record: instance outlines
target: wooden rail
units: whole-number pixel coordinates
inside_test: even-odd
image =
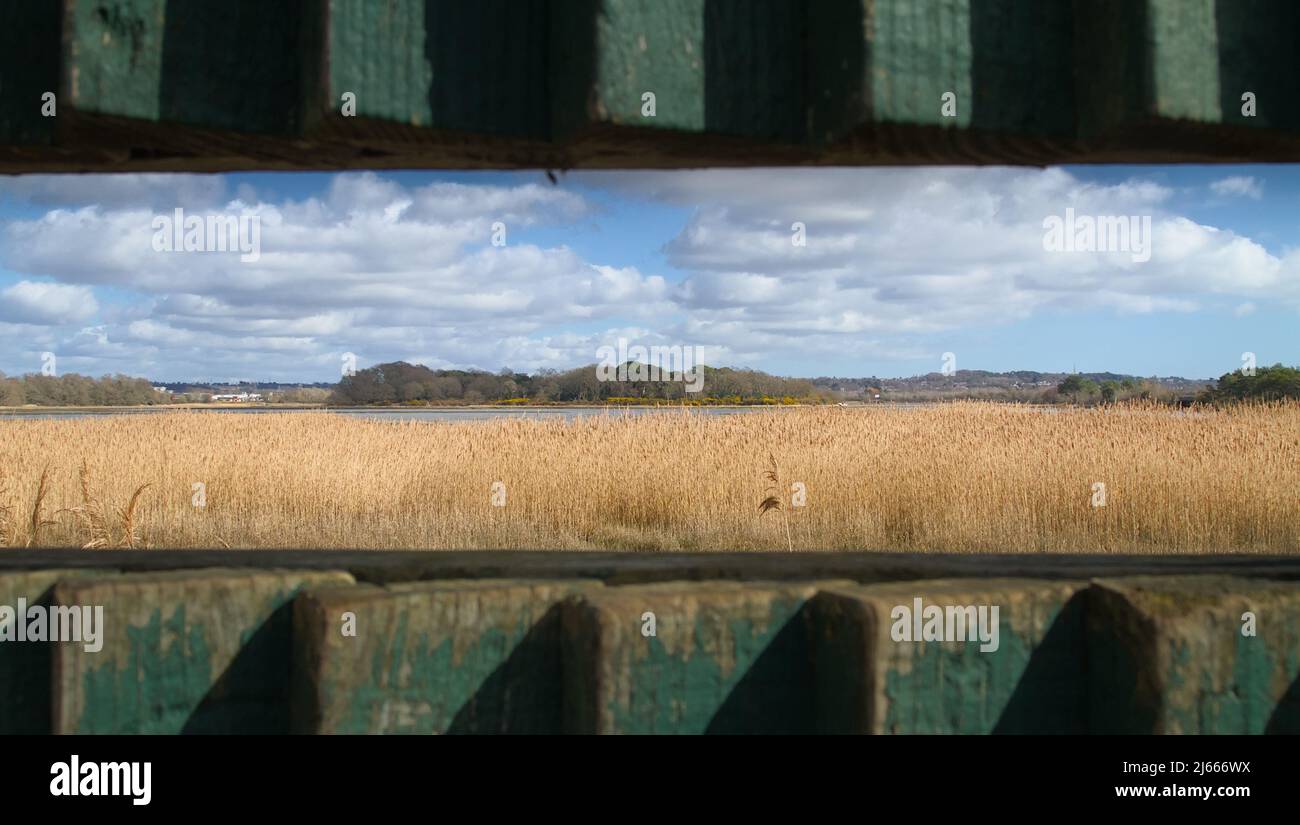
[[[667,168],[804,164],[1048,164],[1074,162],[1300,161],[1300,8],[1286,0],[619,0],[104,0],[27,0],[0,4],[0,172],[70,171],[397,168]]]
[[[0,553],[0,733],[675,732],[1065,732],[1300,733],[1300,559],[1290,557],[980,556],[821,553],[647,554],[517,552],[151,551],[17,551]],[[53,617],[37,642],[33,623],[3,612],[82,611],[82,636],[52,638]],[[955,638],[929,637],[931,610],[972,617]]]

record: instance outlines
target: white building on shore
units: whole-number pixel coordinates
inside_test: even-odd
[[[237,402],[241,403],[248,402],[259,402],[263,401],[263,396],[257,393],[240,392],[242,393],[222,394],[216,394],[212,395],[212,402]]]

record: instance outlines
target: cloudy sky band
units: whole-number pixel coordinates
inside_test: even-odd
[[[531,370],[593,364],[599,347],[617,339],[706,347],[708,363],[759,368],[790,375],[909,375],[938,370],[943,352],[957,352],[959,369],[1092,370],[1211,378],[1238,366],[1242,350],[1257,351],[1261,363],[1300,361],[1300,258],[1293,249],[1300,176],[1284,167],[1102,167],[1039,170],[999,168],[802,169],[571,173],[552,186],[542,173],[466,173],[33,176],[0,178],[0,372],[37,372],[42,351],[56,352],[62,372],[134,374],[161,380],[334,380],[342,352],[356,352],[363,364],[400,359],[441,367]],[[258,216],[261,254],[241,264],[239,254],[155,252],[151,221],[176,210]],[[1070,209],[1081,215],[1151,216],[1151,259],[1137,262],[1128,252],[1073,253],[1044,250],[1044,219]],[[795,223],[805,226],[806,244],[791,242]],[[494,228],[503,226],[506,244],[493,245]]]

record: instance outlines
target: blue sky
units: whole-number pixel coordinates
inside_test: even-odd
[[[553,186],[543,173],[294,173],[0,177],[0,370],[9,375],[40,371],[44,352],[56,355],[59,372],[123,373],[161,380],[336,381],[344,353],[355,353],[359,366],[400,359],[441,367],[562,369],[596,362],[598,348],[618,342],[702,346],[710,365],[751,367],[785,375],[904,376],[936,371],[950,352],[961,369],[1119,372],[1213,378],[1240,366],[1243,353],[1254,352],[1259,363],[1300,363],[1300,260],[1296,252],[1300,173],[1294,166],[1162,166],[1158,167],[777,169],[567,173]],[[256,259],[228,251],[160,250],[155,221],[179,208],[189,217],[241,216],[258,224]],[[1045,245],[1044,221],[1069,209],[1079,216],[1147,218],[1151,229],[1146,260],[1135,235],[1127,247],[1070,252]],[[195,243],[212,248],[213,238],[200,232]]]

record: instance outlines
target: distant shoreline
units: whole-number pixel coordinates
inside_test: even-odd
[[[84,413],[159,412],[186,410],[209,411],[237,411],[258,410],[291,412],[302,411],[413,413],[479,411],[504,412],[518,411],[524,412],[578,410],[667,409],[771,409],[801,407],[827,407],[840,406],[836,403],[766,404],[564,404],[516,405],[494,404],[409,406],[399,405],[337,406],[320,404],[231,403],[225,404],[186,403],[176,404],[98,406],[46,406],[0,407],[0,414],[12,415],[72,412]],[[847,403],[845,406],[872,406],[891,402]]]
[[[339,405],[296,403],[193,403],[96,406],[0,406],[0,418],[61,414],[100,415],[158,413],[171,411],[246,412],[319,412],[393,414],[448,414],[472,412],[523,413],[610,410],[753,410],[770,409],[923,407],[963,402],[984,403],[1010,407],[1052,409],[1086,409],[1097,405],[954,396],[945,398],[912,398],[866,401],[860,400],[771,404],[675,404],[671,403],[619,404],[582,403],[429,405],[425,406],[391,405]],[[1180,399],[1173,403],[1161,402],[1164,406],[1184,407],[1188,404]]]

